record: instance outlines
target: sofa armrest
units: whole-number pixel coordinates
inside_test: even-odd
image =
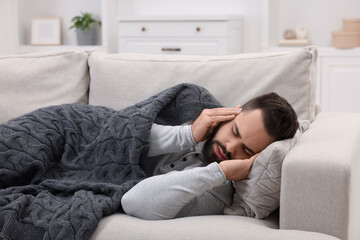
[[[320,113],[311,124],[310,128],[306,131],[286,157],[283,163],[280,206],[280,228],[310,231],[325,233],[343,239],[360,239],[360,159],[360,113]]]

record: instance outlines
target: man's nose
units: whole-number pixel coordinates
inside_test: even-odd
[[[239,151],[240,147],[241,149],[241,144],[242,144],[240,139],[232,139],[228,141],[226,147],[226,151],[230,154],[232,159],[236,158],[237,155],[238,157]]]

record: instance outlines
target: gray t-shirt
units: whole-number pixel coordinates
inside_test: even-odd
[[[230,181],[226,181],[225,175],[217,163],[212,163],[206,166],[202,161],[203,156],[201,152],[203,143],[198,144],[194,141],[191,130],[191,125],[173,126],[165,126],[153,124],[150,137],[150,148],[147,161],[143,166],[149,177],[145,179],[136,185],[125,194],[122,199],[122,207],[127,214],[144,219],[152,220],[167,219],[186,216],[222,214],[224,208],[230,206],[233,195],[233,188]]]

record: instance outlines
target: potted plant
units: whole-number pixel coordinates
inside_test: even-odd
[[[75,28],[76,30],[77,39],[78,45],[95,45],[96,37],[95,24],[99,24],[99,26],[101,26],[101,22],[94,19],[93,19],[91,14],[86,12],[85,13],[81,12],[81,14],[82,15],[73,17],[71,21],[72,21],[73,25],[68,29],[72,29]]]

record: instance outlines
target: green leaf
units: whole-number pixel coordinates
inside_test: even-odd
[[[68,28],[70,29],[75,28],[81,29],[85,31],[89,31],[88,30],[92,24],[99,24],[100,27],[101,25],[101,21],[97,21],[94,19],[93,19],[91,14],[86,12],[81,12],[81,15],[73,17],[70,21],[74,24]]]

